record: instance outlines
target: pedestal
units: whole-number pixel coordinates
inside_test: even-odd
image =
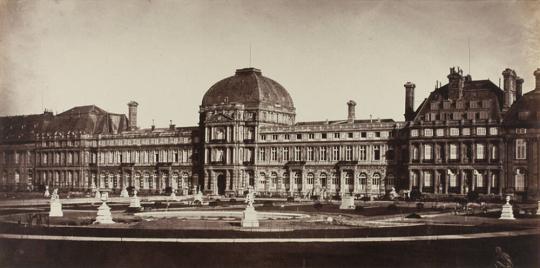
[[[95,198],[97,199],[101,199],[101,196],[100,192],[96,190],[95,194]]]
[[[130,201],[129,208],[141,208],[140,199],[139,200],[138,196],[133,196]]]
[[[50,193],[48,189],[46,189],[44,193],[44,197],[47,198],[51,197],[50,196]]]
[[[126,187],[123,187],[123,188],[120,194],[120,197],[129,197],[128,191],[127,191]]]
[[[95,224],[111,224],[115,223],[112,219],[112,214],[111,216],[110,207],[105,203],[107,202],[103,202],[101,206],[98,209],[96,220],[94,223]]]
[[[502,206],[502,210],[501,215],[499,219],[506,220],[515,220],[513,213],[512,205],[509,203],[510,199],[510,198],[508,195],[506,198],[506,203]]]
[[[56,201],[51,201],[50,206],[49,218],[50,217],[63,217],[62,205],[59,200],[54,200]]]
[[[341,202],[340,209],[345,210],[353,210],[355,209],[354,198],[353,196],[346,194],[344,195],[343,196]]]
[[[254,208],[253,206],[249,206],[244,210],[243,215],[242,221],[241,223],[242,227],[251,227],[251,228],[255,227],[259,227],[259,222],[257,217],[257,213]]]

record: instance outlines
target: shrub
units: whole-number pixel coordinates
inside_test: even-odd
[[[193,205],[199,206],[202,205],[200,200],[195,200],[193,203]]]
[[[274,205],[272,201],[264,201],[263,203],[263,207],[273,207]]]
[[[313,205],[313,206],[318,212],[321,208],[322,210],[323,204],[319,202],[315,202]]]
[[[419,219],[421,218],[421,216],[415,213],[413,213],[408,215],[407,214],[406,218]]]
[[[219,202],[220,201],[214,200],[216,201],[210,201],[209,204],[210,207],[214,207],[218,206]]]
[[[294,202],[294,200],[295,202],[294,197],[287,197],[287,202]]]
[[[229,203],[234,204],[238,201],[237,200],[233,198],[232,197],[229,201]]]
[[[424,209],[424,203],[417,203],[416,206],[416,208],[420,210],[420,209]]]
[[[469,191],[467,194],[467,200],[470,202],[476,202],[479,198],[479,194],[475,191]]]
[[[392,204],[388,205],[387,209],[391,211],[397,211],[398,209],[398,208],[395,204]]]
[[[422,197],[422,193],[417,189],[415,188],[411,190],[410,195],[410,199],[414,201],[418,200]]]
[[[364,210],[364,207],[360,206],[356,206],[355,209],[355,211],[360,211]]]

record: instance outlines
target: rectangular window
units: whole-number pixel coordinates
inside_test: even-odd
[[[450,155],[449,155],[451,160],[455,160],[458,159],[458,150],[457,145],[454,144],[450,144],[449,151],[450,149]]]
[[[336,132],[338,133],[334,133],[334,137],[335,139],[339,139],[340,137],[340,133]]]
[[[432,176],[431,172],[427,171],[425,171],[424,174],[424,187],[432,187]]]
[[[285,161],[289,161],[290,157],[289,153],[289,149],[290,148],[286,147],[284,148],[283,149],[283,160]]]
[[[449,172],[448,177],[449,175],[449,186],[452,187],[457,187],[457,179],[456,174]]]
[[[498,135],[498,129],[496,127],[492,127],[489,129],[490,135]]]
[[[469,136],[470,134],[470,129],[468,128],[463,128],[462,131],[462,135],[465,136]]]
[[[482,127],[480,127],[476,129],[476,135],[480,135],[482,136],[486,135],[486,128]]]
[[[314,138],[314,133],[309,133],[308,135],[308,139],[313,140]]]
[[[352,146],[346,146],[346,159],[347,161],[351,161],[353,157],[352,148]]]
[[[359,149],[359,157],[360,161],[366,161],[367,159],[366,146],[360,146]]]
[[[319,157],[320,161],[327,161],[327,151],[326,147],[321,147],[319,153]]]
[[[414,129],[412,130],[411,131],[411,137],[417,137],[418,135],[418,130]]]
[[[277,161],[277,149],[276,147],[272,147],[271,150],[271,161]]]
[[[518,159],[526,159],[526,141],[523,139],[516,139],[515,144],[516,151],[515,158]]]
[[[313,147],[307,147],[307,161],[313,161],[314,159],[314,152]]]
[[[436,136],[440,137],[444,136],[444,129],[437,129],[436,132]]]
[[[261,140],[265,141],[266,139],[266,135],[261,135]]]
[[[485,145],[483,144],[476,144],[476,159],[481,160],[485,159]]]
[[[266,153],[265,148],[259,148],[259,160],[261,161],[265,161],[266,159]]]
[[[433,158],[432,151],[433,153],[432,147],[433,146],[429,144],[425,144],[427,145],[424,145],[424,159],[429,160],[430,160]]]
[[[376,138],[381,137],[381,132],[375,132],[375,137],[378,137]]]
[[[353,138],[353,133],[351,132],[348,133],[348,138],[351,139]]]
[[[498,153],[497,149],[498,150],[497,146],[493,145],[492,147],[491,145],[491,159],[497,159],[498,157]]]
[[[373,148],[373,160],[376,160],[377,161],[381,159],[381,150],[380,145],[374,145]]]
[[[294,148],[294,160],[296,161],[300,161],[301,159],[301,148],[297,146],[297,147]]]
[[[296,140],[301,140],[302,138],[302,134],[296,134]]]
[[[278,140],[278,135],[277,134],[273,134],[272,136],[272,140],[275,140],[273,141]]]
[[[458,136],[459,134],[459,129],[457,128],[450,128],[450,136]]]
[[[284,140],[290,140],[290,134],[285,134],[284,136]]]
[[[488,119],[488,112],[486,111],[480,111],[479,115],[479,119],[486,120],[484,119]]]
[[[523,174],[520,172],[522,171],[518,169],[516,172],[515,177],[515,190],[518,191],[525,191],[526,189],[525,174]]]
[[[339,159],[339,151],[340,151],[338,146],[334,146],[332,149],[332,161],[338,161]]]
[[[451,102],[449,101],[444,101],[443,104],[443,108],[446,109],[450,109],[451,107]]]
[[[360,134],[361,138],[366,138],[367,137],[367,133],[365,132],[361,132]]]
[[[327,133],[321,133],[321,139],[327,139]]]
[[[482,174],[475,170],[475,172],[476,186],[481,188],[484,187],[484,179]]]
[[[424,129],[424,136],[428,137],[432,137],[433,135],[433,129]]]

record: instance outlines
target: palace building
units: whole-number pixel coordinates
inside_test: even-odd
[[[133,187],[143,193],[160,193],[173,190],[180,195],[190,194],[196,186],[207,193],[232,196],[242,195],[251,185],[258,193],[277,196],[308,195],[331,196],[349,193],[359,196],[383,196],[392,189],[418,191],[435,195],[466,194],[472,190],[485,195],[499,195],[510,193],[521,199],[540,199],[540,133],[540,68],[534,72],[536,86],[530,93],[523,94],[523,81],[511,68],[503,71],[503,89],[488,80],[474,80],[457,68],[451,68],[447,84],[434,89],[417,108],[414,103],[414,83],[405,83],[405,120],[381,119],[356,119],[355,114],[356,102],[350,100],[344,108],[346,119],[333,121],[295,122],[296,112],[292,98],[284,87],[255,68],[238,69],[235,74],[216,83],[205,93],[199,111],[199,125],[190,127],[139,128],[137,124],[137,102],[128,102],[128,115],[110,113],[92,105],[76,107],[56,115],[46,111],[42,114],[0,117],[0,188],[5,191],[41,190],[45,185],[71,191],[89,191],[96,188],[109,188],[118,192],[127,187]]]

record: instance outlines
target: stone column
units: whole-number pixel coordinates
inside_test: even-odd
[[[472,154],[471,161],[474,165],[476,158],[476,144],[473,142],[471,142],[471,148]]]
[[[424,145],[421,141],[419,144],[418,154],[419,152],[419,163],[423,163],[424,157]]]
[[[301,190],[302,188],[302,192],[304,195],[307,191],[307,177],[306,172],[304,166],[302,169],[302,178],[301,176],[302,181],[302,185]]]
[[[491,194],[492,182],[492,176],[491,171],[489,168],[486,172],[487,180],[487,194]]]
[[[355,167],[353,174],[353,190],[354,188],[353,192],[356,194],[360,192],[359,183],[358,172],[356,168]]]
[[[460,194],[464,194],[464,183],[465,185],[464,171],[459,169],[458,168],[458,172],[460,184]]]
[[[445,170],[444,175],[445,180],[444,181],[444,193],[447,194],[448,194],[449,184],[449,177],[448,170]]]
[[[477,170],[473,170],[472,178],[471,179],[471,183],[472,185],[470,187],[471,191],[474,191],[476,189],[477,181],[477,174],[474,172]]]
[[[424,180],[424,170],[420,170],[419,175],[419,192],[421,193],[423,192]]]
[[[412,191],[413,185],[413,171],[411,170],[409,170],[409,191]]]
[[[224,175],[225,177],[225,181],[226,185],[225,189],[226,191],[230,191],[231,190],[230,186],[231,178],[232,180],[231,176],[230,171],[228,171],[226,170]]]

